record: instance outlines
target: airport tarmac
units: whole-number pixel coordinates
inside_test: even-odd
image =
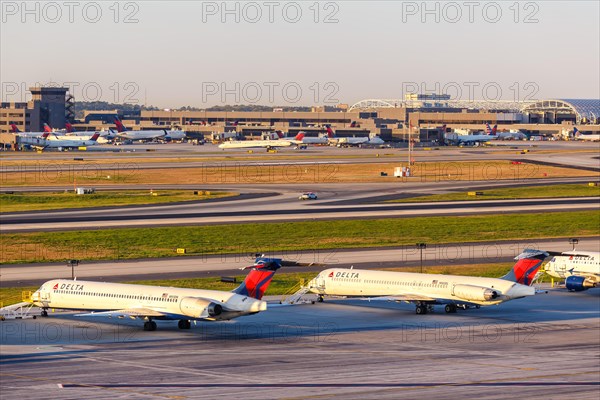
[[[600,391],[600,288],[572,294],[561,289],[551,289],[550,293],[513,301],[501,305],[446,314],[440,309],[423,316],[415,315],[413,305],[359,300],[328,300],[324,303],[281,306],[274,304],[265,312],[227,322],[200,322],[188,331],[179,331],[175,322],[158,322],[158,331],[143,332],[141,321],[75,317],[72,312],[56,312],[45,318],[3,321],[0,325],[0,387],[3,399],[50,398],[55,399],[92,398],[161,398],[326,399],[333,398],[356,399],[437,399],[472,398],[484,399],[535,398],[544,399],[564,397],[596,400]]]

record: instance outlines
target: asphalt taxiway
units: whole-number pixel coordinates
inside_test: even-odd
[[[96,280],[114,282],[129,280],[174,279],[227,276],[241,274],[240,268],[253,264],[254,258],[248,254],[224,254],[177,257],[162,259],[117,260],[93,262],[86,261],[77,266],[75,270],[76,277],[81,280]],[[351,267],[372,269],[387,268],[415,267],[421,265],[421,252],[412,246],[364,249],[337,249],[267,252],[267,256],[280,258],[301,263],[306,266],[290,268],[287,272],[315,272],[332,267],[347,268]],[[422,260],[424,266],[445,266],[486,263],[510,262],[526,248],[560,252],[570,249],[568,238],[437,244],[431,244],[423,251]],[[0,270],[0,282],[2,287],[30,286],[39,285],[50,279],[71,278],[71,269],[63,263],[3,265]],[[591,237],[579,238],[578,248],[590,251],[600,251],[600,237]]]
[[[355,300],[328,300],[324,303],[284,306],[270,305],[268,311],[227,322],[200,322],[188,331],[177,330],[177,322],[160,322],[157,332],[144,332],[140,321],[77,317],[71,312],[55,312],[44,318],[0,322],[0,387],[3,399],[41,398],[65,399],[94,397],[98,399],[161,398],[327,399],[331,398],[360,399],[468,398],[495,399],[518,398],[543,399],[565,397],[597,400],[600,389],[600,288],[578,293],[552,289],[550,293],[513,301],[501,305],[446,314],[441,310],[422,316],[415,315],[413,305]]]

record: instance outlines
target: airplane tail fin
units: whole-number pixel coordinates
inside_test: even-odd
[[[487,135],[491,135],[492,134],[492,130],[490,124],[488,123],[486,123],[486,133]]]
[[[295,140],[302,141],[304,139],[305,135],[305,133],[304,132],[300,132],[296,135]]]
[[[492,129],[491,133],[492,135],[496,135],[497,133],[497,125],[496,123]]]
[[[575,126],[573,129],[573,133],[575,137],[579,137],[581,134],[577,128]]]
[[[275,133],[279,139],[283,139],[284,137],[284,135],[282,131],[280,130],[276,130]]]
[[[10,124],[11,128],[14,134],[15,133],[19,133],[21,132],[16,125],[17,124]]]
[[[510,271],[500,279],[502,279],[529,286],[531,285],[536,274],[543,262],[549,255],[547,252],[539,250],[529,249],[525,249],[522,253],[515,257],[516,263]]]
[[[100,132],[96,132],[90,139],[90,141],[95,141],[93,142],[97,141],[100,136]]]
[[[263,296],[269,285],[275,273],[281,266],[281,259],[263,258],[256,258],[255,263],[251,266],[243,269],[252,269],[240,286],[233,290],[234,293],[248,296],[260,300]]]
[[[48,139],[50,134],[51,133],[46,131],[42,134],[41,138],[44,139]]]
[[[66,131],[67,133],[71,133],[73,132],[73,128],[71,124],[68,121],[66,124],[65,122]]]
[[[326,129],[328,137],[330,138],[334,138],[335,134],[335,133],[332,129],[330,125],[326,125]]]
[[[50,133],[52,132],[52,128],[46,123],[44,123],[43,128],[44,128],[44,132]]]
[[[232,291],[234,293],[248,296],[260,300],[263,296],[269,285],[276,271],[281,267],[294,266],[304,266],[317,265],[314,263],[301,263],[293,261],[288,261],[276,258],[272,258],[264,257],[264,255],[257,254],[254,264],[251,266],[242,269],[252,269],[240,286]]]
[[[122,132],[126,130],[124,126],[120,120],[118,119],[120,118],[115,117],[114,122],[116,126],[117,130],[117,132],[121,133]]]

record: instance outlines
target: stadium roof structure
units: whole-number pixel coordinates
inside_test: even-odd
[[[534,102],[528,101],[485,100],[417,100],[395,99],[365,99],[353,104],[348,111],[372,110],[380,108],[397,108],[401,107],[412,108],[422,108],[434,111],[438,108],[453,108],[470,109],[493,110],[503,110],[513,112],[521,112],[521,109],[533,103]]]
[[[580,124],[584,118],[593,122],[600,118],[600,99],[554,99],[533,101],[479,100],[431,100],[417,101],[402,99],[365,99],[354,104],[350,107],[349,111],[373,110],[383,108],[396,108],[403,107],[410,108],[417,107],[434,111],[438,108],[461,108],[487,110],[491,111],[498,110],[513,112],[527,113],[532,112],[549,112],[574,114],[576,117],[576,122]]]
[[[543,100],[535,102],[526,106],[521,111],[525,113],[530,112],[544,112],[567,113],[576,115],[576,123],[580,124],[584,118],[593,122],[600,118],[600,99],[554,99],[552,100]]]

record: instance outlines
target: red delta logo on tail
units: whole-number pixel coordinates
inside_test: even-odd
[[[509,272],[501,279],[512,281],[524,285],[531,286],[535,277],[545,258],[549,256],[547,252],[537,250],[525,249],[522,253],[515,258],[517,262]]]
[[[330,125],[326,125],[326,130],[328,137],[329,138],[333,138],[335,137],[335,133],[332,129]]]
[[[21,132],[16,125],[17,124],[10,124],[11,128],[14,134],[15,133],[19,133]]]
[[[67,133],[71,133],[73,132],[73,128],[71,124],[68,121],[66,124],[65,122],[66,131]]]
[[[233,291],[234,293],[251,297],[260,300],[263,296],[269,285],[275,273],[281,266],[282,260],[270,258],[257,258],[254,265],[243,269],[251,269],[251,271],[240,286]]]
[[[304,139],[305,135],[305,133],[304,132],[300,132],[296,135],[295,140],[302,141]]]
[[[43,125],[44,131],[45,132],[50,133],[52,132],[52,128],[46,123]]]
[[[126,131],[126,129],[125,127],[119,119],[120,118],[115,118],[114,121],[115,124],[118,132],[120,133]]]
[[[92,141],[98,141],[96,140],[100,137],[100,133],[98,132],[97,132],[89,139]]]

